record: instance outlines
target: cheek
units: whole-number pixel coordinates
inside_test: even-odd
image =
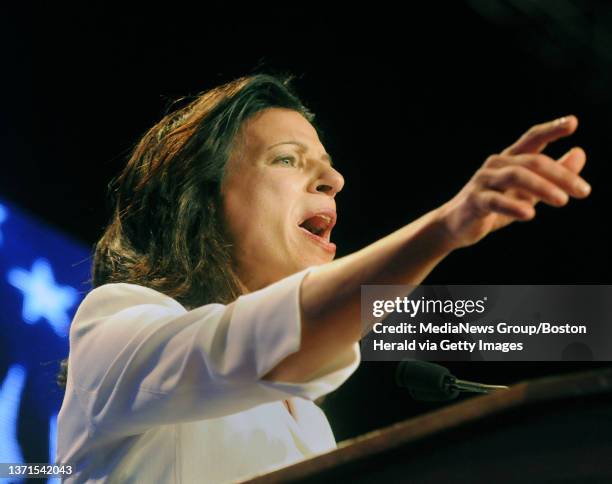
[[[283,233],[287,225],[295,215],[291,213],[297,199],[297,192],[291,181],[278,177],[269,176],[264,177],[259,174],[251,174],[246,184],[247,178],[238,181],[244,183],[235,183],[229,184],[224,192],[224,213],[231,235],[242,250],[249,250],[248,244],[255,244],[260,246],[264,243],[278,241],[278,237],[284,237]]]
[[[249,229],[249,222],[254,216],[253,212],[255,205],[252,199],[245,193],[230,192],[224,196],[224,214],[227,226],[231,235],[235,242],[240,243],[244,234],[248,233]]]

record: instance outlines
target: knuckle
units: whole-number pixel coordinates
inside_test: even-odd
[[[545,156],[538,154],[527,158],[526,163],[527,167],[528,167],[534,170],[540,170],[544,168],[547,163],[547,160]]]
[[[501,160],[501,155],[497,154],[491,154],[485,161],[484,166],[489,167],[495,166],[499,164]]]
[[[503,182],[510,184],[515,184],[520,181],[522,173],[520,167],[516,166],[512,167],[505,168],[502,178]]]
[[[483,190],[481,191],[476,191],[472,193],[471,193],[470,197],[471,201],[473,201],[482,202],[486,197],[488,192],[487,190]]]
[[[474,176],[474,181],[479,185],[485,185],[490,181],[491,177],[491,170],[490,170],[486,168],[481,168],[483,169],[478,170]]]
[[[485,213],[491,210],[491,203],[492,197],[491,193],[482,193],[478,196],[473,199],[473,204],[477,211],[481,214]]]
[[[490,195],[486,198],[486,207],[490,210],[495,210],[499,208],[500,203],[499,199],[492,194],[488,194]]]

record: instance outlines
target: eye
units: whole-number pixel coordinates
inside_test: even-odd
[[[287,155],[283,155],[285,156],[280,156],[274,159],[274,163],[286,166],[295,166],[296,162],[296,158],[293,156]]]

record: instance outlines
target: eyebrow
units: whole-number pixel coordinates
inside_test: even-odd
[[[301,148],[302,150],[307,151],[308,147],[303,143],[293,140],[289,140],[291,141],[285,141],[273,144],[266,149],[269,150],[277,146],[287,144],[292,144],[297,146]],[[323,153],[322,159],[324,159],[328,161],[331,167],[332,166],[333,166],[332,156],[327,153]]]

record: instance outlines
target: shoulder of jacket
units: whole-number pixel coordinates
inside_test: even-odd
[[[187,311],[179,302],[166,295],[148,287],[127,283],[110,283],[95,288],[87,294],[77,309],[72,325],[86,321],[93,321],[108,318],[121,311],[131,307],[144,305],[157,306],[162,310],[179,313],[183,313]]]
[[[139,304],[157,304],[185,311],[185,308],[177,301],[169,296],[151,288],[135,284],[127,283],[110,283],[98,287],[89,292],[83,301],[84,304],[87,300],[106,301],[114,301],[122,305],[126,303],[130,305]]]

